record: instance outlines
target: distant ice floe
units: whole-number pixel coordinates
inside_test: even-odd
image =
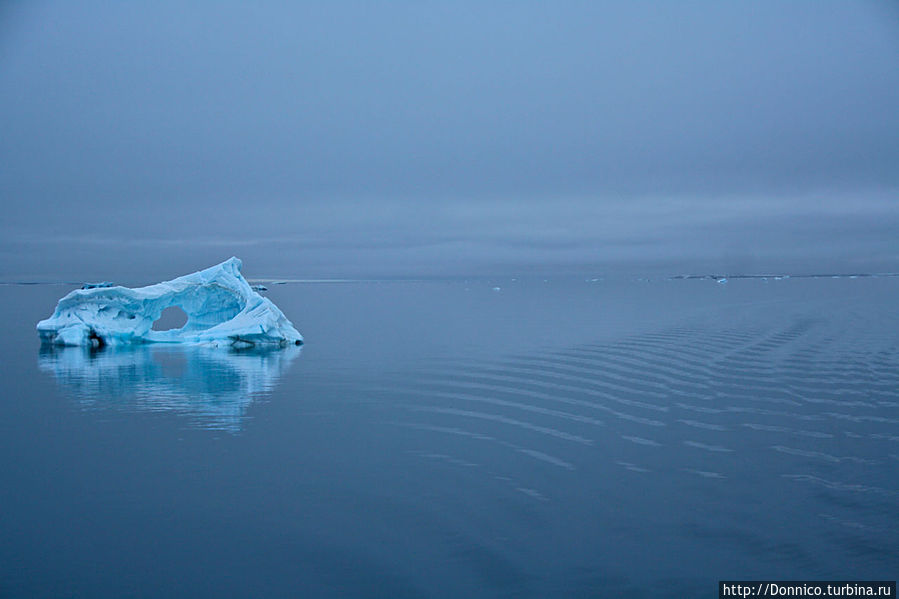
[[[179,343],[242,348],[266,346],[302,345],[303,337],[272,301],[259,295],[240,273],[242,262],[233,257],[218,265],[165,282],[140,288],[100,285],[74,290],[59,301],[52,316],[38,323],[37,329],[45,345],[103,347],[147,343]],[[165,309],[174,306],[180,307],[187,315],[187,321],[181,328],[164,331],[152,330],[152,326]]]
[[[675,275],[668,278],[672,280],[699,279],[708,279],[715,280],[720,283],[727,283],[728,279],[739,279],[784,280],[793,278],[798,279],[821,279],[825,278],[838,279],[879,278],[899,277],[899,273],[887,272],[883,273],[844,273],[822,274],[732,274],[728,275],[716,274],[689,274]]]

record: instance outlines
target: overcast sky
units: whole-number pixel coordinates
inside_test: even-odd
[[[139,269],[163,277],[239,254],[249,274],[277,276],[366,276],[538,271],[596,271],[623,265],[672,270],[899,270],[899,11],[895,2],[592,2],[7,2],[0,5],[0,279],[119,275]]]

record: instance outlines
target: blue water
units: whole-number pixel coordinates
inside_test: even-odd
[[[894,579],[899,569],[899,368],[898,279],[675,280],[508,279],[273,284],[268,294],[305,335],[306,346],[264,354],[150,346],[127,351],[41,350],[34,328],[69,286],[1,286],[4,390],[0,442],[0,596],[19,597],[595,597],[715,597],[718,579]]]

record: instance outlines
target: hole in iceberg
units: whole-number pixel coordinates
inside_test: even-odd
[[[184,310],[177,306],[171,306],[164,309],[160,316],[152,325],[152,330],[159,331],[165,331],[182,328],[187,323],[187,315]]]
[[[99,349],[103,348],[106,344],[103,338],[98,335],[93,329],[90,329],[88,336],[92,349]]]

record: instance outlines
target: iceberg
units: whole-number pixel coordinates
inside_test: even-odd
[[[218,265],[168,281],[140,288],[118,286],[77,289],[60,299],[52,316],[37,323],[37,329],[44,344],[67,346],[103,347],[147,343],[177,343],[242,348],[302,345],[303,337],[272,301],[258,294],[240,273],[242,262],[235,256]],[[181,308],[187,315],[187,321],[181,328],[164,331],[153,330],[152,326],[165,309],[174,306]]]

